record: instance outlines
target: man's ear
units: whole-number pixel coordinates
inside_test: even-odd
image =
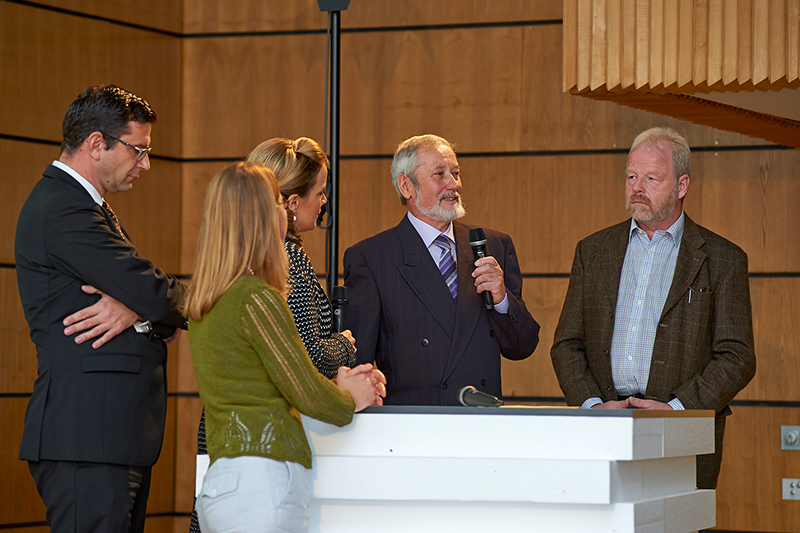
[[[688,191],[690,181],[690,177],[687,173],[678,178],[678,198],[683,199]]]
[[[412,199],[416,189],[412,181],[408,176],[404,174],[400,174],[398,177],[398,188],[402,196],[407,200]]]
[[[101,132],[95,131],[90,134],[85,140],[83,144],[86,149],[88,154],[95,160],[99,160],[102,154],[102,152],[106,150],[106,142]]]

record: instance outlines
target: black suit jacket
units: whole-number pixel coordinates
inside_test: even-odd
[[[163,342],[128,329],[98,349],[93,349],[90,341],[79,345],[63,333],[62,320],[67,316],[96,302],[99,297],[82,293],[81,285],[90,284],[120,301],[144,319],[174,327],[185,323],[177,308],[185,289],[181,283],[136,254],[135,248],[117,233],[109,216],[71,176],[51,165],[33,189],[20,213],[15,240],[16,271],[21,300],[37,351],[38,373],[26,413],[20,456],[24,460],[42,459],[98,462],[144,466],[154,464],[160,452],[166,412],[166,348]]]
[[[522,279],[513,243],[508,235],[486,229],[487,254],[495,257],[503,271],[510,304],[508,315],[485,310],[473,282],[474,259],[469,243],[469,226],[454,222],[458,268],[458,299],[454,301],[442,276],[419,235],[406,216],[397,226],[348,248],[344,256],[345,284],[348,288],[347,327],[352,330],[356,341],[358,363],[373,362],[385,373],[388,381],[386,404],[415,405],[458,405],[457,392],[462,386],[470,385],[496,396],[501,396],[500,355],[517,360],[531,356],[538,342],[539,326],[528,311],[522,299]]]

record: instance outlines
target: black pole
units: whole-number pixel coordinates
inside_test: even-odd
[[[328,215],[330,219],[330,227],[328,233],[328,248],[329,252],[327,274],[327,291],[330,299],[333,295],[333,289],[338,283],[338,254],[339,220],[339,156],[340,148],[339,144],[340,102],[340,11],[331,11],[331,45],[330,118],[330,179],[331,185],[328,206]]]
[[[330,85],[330,174],[329,178],[330,186],[330,196],[327,206],[329,221],[329,227],[327,237],[328,263],[326,284],[329,298],[333,298],[333,289],[338,283],[339,192],[339,152],[340,94],[340,12],[348,9],[350,0],[318,0],[320,10],[324,12],[330,12],[330,66],[331,70]]]

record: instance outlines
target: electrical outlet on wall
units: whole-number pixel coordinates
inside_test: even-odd
[[[782,478],[782,488],[783,500],[800,500],[800,479],[796,478]]]

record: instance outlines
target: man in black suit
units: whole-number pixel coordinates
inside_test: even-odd
[[[185,321],[177,309],[185,287],[140,256],[103,198],[106,194],[130,190],[135,179],[149,168],[150,134],[156,115],[145,100],[113,85],[89,87],[69,106],[62,125],[63,142],[60,158],[47,168],[21,210],[16,231],[15,252],[19,293],[38,356],[38,374],[26,412],[20,457],[27,462],[47,509],[47,520],[54,532],[143,531],[151,468],[159,454],[163,438],[166,410],[165,337],[176,337]],[[99,337],[92,345],[84,340]]]
[[[513,243],[509,235],[486,229],[487,257],[474,261],[469,242],[469,226],[455,221],[466,213],[462,204],[459,166],[451,143],[433,134],[409,138],[398,146],[392,165],[392,180],[401,201],[410,211],[397,226],[347,248],[344,257],[345,279],[349,301],[347,325],[357,339],[357,363],[374,362],[388,379],[386,404],[415,405],[458,405],[458,390],[468,384],[496,396],[501,396],[500,356],[515,360],[527,359],[537,347],[539,326],[529,313],[522,299],[522,278]],[[486,311],[479,292],[491,292],[494,309]]]

